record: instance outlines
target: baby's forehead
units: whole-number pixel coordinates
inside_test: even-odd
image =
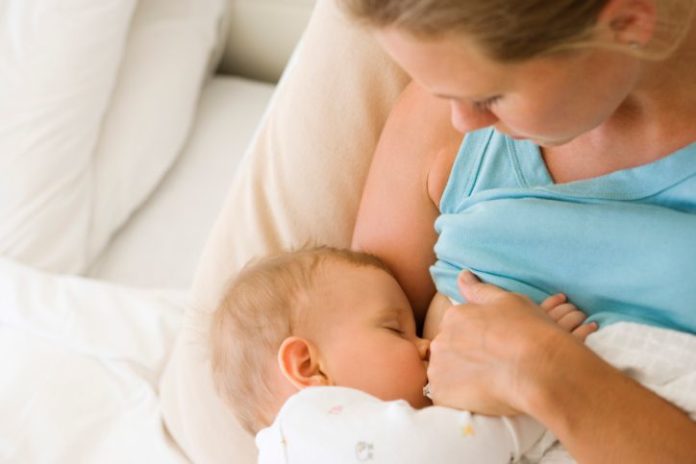
[[[335,257],[331,257],[318,264],[315,269],[312,278],[312,285],[307,290],[310,292],[322,293],[328,289],[338,290],[342,290],[354,285],[362,285],[363,288],[382,288],[387,280],[391,275],[387,270],[379,267],[370,263],[354,262]]]
[[[305,291],[305,296],[308,302],[311,301],[313,306],[317,306],[324,309],[328,307],[339,308],[358,309],[346,303],[351,303],[356,306],[376,309],[381,303],[391,299],[388,295],[393,295],[395,287],[401,289],[389,272],[377,266],[367,263],[345,261],[340,259],[333,259],[325,262],[315,268],[315,274],[312,279],[312,283]]]

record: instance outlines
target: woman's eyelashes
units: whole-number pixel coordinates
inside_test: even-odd
[[[495,96],[479,101],[473,101],[473,105],[476,110],[482,112],[489,111],[492,107],[494,105],[499,102],[502,96],[498,95],[499,96]]]

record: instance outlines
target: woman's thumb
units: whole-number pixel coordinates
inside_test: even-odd
[[[467,302],[472,303],[477,303],[481,304],[491,302],[505,293],[503,290],[493,285],[481,282],[471,271],[465,270],[460,273],[457,279],[459,291]]]

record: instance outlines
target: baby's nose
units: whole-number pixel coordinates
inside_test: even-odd
[[[417,343],[417,345],[420,357],[425,361],[428,361],[430,353],[429,348],[430,344],[430,340],[422,338],[418,338]]]

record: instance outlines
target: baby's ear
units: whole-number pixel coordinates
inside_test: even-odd
[[[288,381],[299,390],[311,386],[324,386],[331,385],[331,381],[328,377],[322,370],[318,351],[312,343],[301,337],[292,336],[285,339],[278,350],[278,363],[281,371]]]

